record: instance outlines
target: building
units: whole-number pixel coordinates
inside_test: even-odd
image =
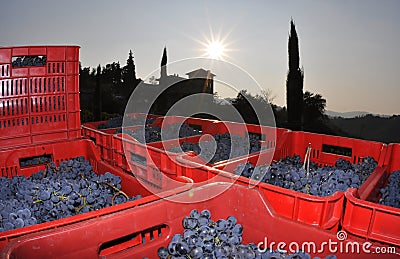
[[[168,75],[167,70],[167,55],[166,48],[164,48],[162,59],[161,61],[160,76],[157,80],[159,84],[145,84],[153,91],[157,91],[161,93],[156,100],[152,107],[151,112],[155,114],[165,115],[172,106],[180,100],[191,95],[192,97],[196,94],[203,93],[207,94],[200,97],[196,97],[197,99],[190,99],[195,102],[193,105],[198,104],[199,107],[206,105],[213,101],[214,87],[214,80],[215,74],[211,73],[211,71],[200,68],[187,73],[188,78],[181,77],[175,74],[173,75]]]

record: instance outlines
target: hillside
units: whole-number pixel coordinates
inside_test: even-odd
[[[394,115],[390,117],[382,117],[369,114],[368,115],[355,117],[356,118],[344,118],[338,117],[329,119],[329,124],[341,130],[346,133],[350,136],[356,138],[377,141],[388,143],[400,143],[400,115]]]

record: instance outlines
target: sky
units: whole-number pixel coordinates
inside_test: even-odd
[[[125,66],[129,51],[133,52],[137,77],[147,80],[149,75],[159,68],[163,49],[166,45],[168,53],[168,73],[183,75],[189,71],[188,60],[205,55],[205,45],[213,39],[222,41],[226,50],[222,60],[241,72],[235,73],[225,69],[223,73],[216,73],[216,80],[233,82],[238,90],[247,88],[237,77],[251,77],[259,88],[247,89],[256,95],[260,89],[269,90],[275,98],[272,102],[283,107],[286,102],[286,79],[288,67],[287,44],[291,17],[294,21],[299,39],[300,64],[304,69],[304,89],[322,95],[327,101],[326,109],[339,112],[365,111],[377,114],[400,114],[400,65],[400,33],[398,15],[400,0],[358,0],[246,1],[186,1],[182,0],[156,1],[120,0],[116,1],[38,0],[15,0],[2,2],[0,21],[0,46],[43,45],[79,45],[81,64],[92,68],[114,62]],[[234,94],[223,87],[215,89],[221,97],[228,97]]]

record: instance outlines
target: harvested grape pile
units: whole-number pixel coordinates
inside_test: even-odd
[[[251,153],[257,152],[261,150],[260,136],[256,134],[249,133],[248,141],[246,138],[239,135],[230,135],[228,132],[223,134],[216,134],[214,137],[215,141],[206,141],[193,143],[189,142],[182,142],[181,146],[182,152],[193,151],[198,154],[207,161],[212,164],[221,161],[226,160],[237,157],[247,155]],[[174,147],[169,150],[171,152],[180,152],[180,147]]]
[[[120,116],[120,117],[109,118],[111,119],[107,120],[105,124],[100,124],[98,125],[98,129],[118,128],[122,127],[123,121],[124,121],[124,117]],[[145,118],[133,118],[126,116],[125,118],[125,122],[124,126],[130,126],[139,125],[143,125],[143,123],[148,124],[150,124],[154,122],[155,118],[146,118],[146,120],[143,119]]]
[[[170,124],[167,128],[162,130],[161,127],[157,126],[146,125],[145,128],[141,127],[135,130],[125,130],[124,133],[128,134],[137,140],[141,143],[145,143],[158,142],[162,140],[175,139],[178,135],[180,139],[181,138],[193,136],[201,134],[200,131],[191,127],[187,123],[183,123],[181,126],[178,122],[177,124]],[[142,139],[144,135],[145,139]],[[123,131],[119,131],[119,133],[121,132]]]
[[[379,203],[385,205],[396,208],[400,208],[400,170],[398,170],[391,173],[388,179],[388,184],[380,190],[381,195],[382,195],[379,201]]]
[[[108,172],[102,175],[98,175],[94,172],[89,162],[82,157],[78,157],[73,159],[61,162],[58,167],[52,162],[48,165],[46,169],[33,174],[29,177],[21,176],[15,176],[11,178],[0,177],[0,232],[51,221],[91,211],[97,210],[114,205],[141,198],[140,194],[130,199],[125,193],[121,191],[121,178]]]
[[[160,259],[175,258],[207,259],[222,258],[235,258],[258,259],[270,258],[279,259],[307,259],[311,258],[309,254],[301,251],[292,254],[288,254],[276,251],[265,249],[259,249],[255,243],[246,244],[242,244],[242,236],[244,229],[242,225],[238,223],[236,217],[230,216],[226,219],[220,219],[214,222],[211,218],[211,214],[209,210],[204,210],[200,212],[197,210],[192,210],[189,215],[184,218],[182,222],[184,229],[183,234],[175,234],[167,247],[160,247],[158,250],[158,255]],[[335,255],[329,255],[324,259],[336,259]]]
[[[241,175],[254,180],[260,181],[288,189],[294,190],[300,192],[317,196],[328,196],[337,191],[345,191],[349,188],[358,188],[376,168],[377,163],[373,158],[369,157],[364,158],[361,162],[353,165],[349,161],[339,158],[336,162],[334,166],[326,166],[320,167],[311,161],[307,170],[301,160],[300,156],[296,155],[291,157],[286,157],[271,165],[262,165],[254,167],[251,163],[241,164],[234,170],[234,174]]]

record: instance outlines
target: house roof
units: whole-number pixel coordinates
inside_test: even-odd
[[[189,78],[207,78],[208,76],[215,77],[213,76],[217,76],[209,71],[211,70],[206,70],[202,68],[200,68],[193,71],[192,71],[185,74],[189,76]]]

